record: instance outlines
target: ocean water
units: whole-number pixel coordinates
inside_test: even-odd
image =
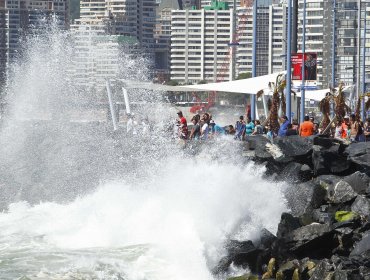
[[[122,181],[106,183],[100,186],[92,193],[65,204],[50,202],[43,202],[32,206],[24,201],[10,204],[9,209],[0,214],[0,271],[1,279],[17,279],[23,276],[33,279],[128,279],[214,279],[210,271],[224,254],[223,246],[225,241],[230,238],[242,240],[256,238],[260,229],[265,228],[275,233],[281,212],[287,210],[279,186],[261,178],[263,170],[250,163],[244,166],[226,162],[213,162],[206,158],[176,158],[164,160],[158,173],[151,178],[144,178],[134,186]]]
[[[174,108],[162,103],[162,93],[129,92],[131,97],[140,95],[147,104],[133,110],[140,116],[149,116],[152,126],[151,135],[128,137],[122,124],[118,134],[113,133],[110,122],[104,124],[73,121],[68,117],[69,104],[74,104],[92,102],[90,96],[84,100],[85,92],[79,92],[68,75],[68,65],[72,63],[73,44],[69,42],[70,35],[51,26],[41,35],[30,37],[24,45],[23,58],[13,66],[13,76],[7,92],[8,109],[2,120],[0,133],[0,279],[59,279],[192,280],[225,279],[227,275],[217,276],[210,273],[225,253],[224,244],[230,239],[257,239],[260,229],[265,228],[275,233],[282,212],[287,210],[281,185],[263,179],[264,168],[242,158],[240,143],[226,137],[211,143],[184,149],[168,136],[168,123],[176,116]],[[126,56],[124,64],[134,66],[124,73],[134,80],[143,80],[146,72],[144,63]],[[238,275],[244,272],[243,268],[231,267],[229,275]],[[81,114],[85,111],[81,105]]]

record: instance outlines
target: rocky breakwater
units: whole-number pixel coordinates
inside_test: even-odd
[[[213,271],[217,274],[225,273],[231,264],[249,268],[250,273],[239,277],[229,278],[234,280],[253,279],[310,279],[314,280],[347,279],[370,279],[370,152],[370,142],[349,144],[338,140],[317,136],[308,138],[292,137],[277,138],[273,145],[263,137],[249,137],[245,155],[266,166],[266,179],[287,182],[285,196],[291,212],[282,214],[276,235],[263,229],[259,240],[231,241],[226,245],[227,254]]]

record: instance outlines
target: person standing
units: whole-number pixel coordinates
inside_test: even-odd
[[[342,121],[340,120],[338,120],[336,124],[334,138],[339,139],[343,138],[342,137]]]
[[[348,139],[350,134],[349,127],[350,123],[349,122],[349,117],[347,116],[345,116],[342,123],[342,139]]]
[[[314,129],[314,125],[310,120],[309,116],[305,116],[304,118],[304,122],[302,123],[301,124],[299,130],[299,135],[303,137],[307,137],[313,135]]]
[[[263,133],[263,127],[260,122],[261,121],[257,120],[255,121],[256,125],[252,134],[253,135],[262,135]]]
[[[202,117],[201,134],[201,140],[206,140],[208,139],[209,131],[209,127],[210,117],[208,113],[204,113]]]
[[[245,126],[245,134],[247,135],[251,135],[253,133],[255,126],[254,122],[249,118],[248,117],[247,122]]]
[[[356,117],[353,113],[351,116],[350,125],[350,138],[351,142],[358,141],[358,139],[356,139],[359,132],[359,123],[356,119]]]
[[[198,118],[195,115],[191,120],[193,124],[193,126],[190,133],[189,139],[199,140],[201,134],[201,130]]]
[[[236,133],[235,134],[235,139],[242,140],[243,140],[245,132],[245,126],[246,126],[244,121],[244,117],[242,116],[240,116],[238,121],[236,122],[235,129]]]
[[[278,134],[278,136],[286,136],[286,133],[288,129],[288,126],[290,123],[287,116],[284,116],[280,119],[282,120],[282,124],[279,129]]]
[[[188,137],[188,130],[187,121],[185,117],[183,115],[182,111],[178,111],[177,114],[179,119],[178,120],[178,134],[180,139],[186,140]]]
[[[298,135],[297,130],[293,128],[293,125],[289,123],[287,127],[286,136],[289,136]]]
[[[364,125],[364,133],[366,142],[370,141],[370,118],[367,118],[366,123]]]

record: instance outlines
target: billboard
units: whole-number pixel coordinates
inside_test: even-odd
[[[304,53],[304,68],[305,88],[310,89],[317,89],[317,82],[316,84],[317,76],[317,53]],[[302,60],[303,54],[301,53],[291,54],[292,70],[292,79],[294,87],[300,87],[302,79]]]

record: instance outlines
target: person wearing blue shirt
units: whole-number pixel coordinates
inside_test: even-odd
[[[283,116],[282,118],[282,122],[283,122],[279,129],[278,134],[278,136],[286,136],[286,131],[287,133],[289,123],[290,123],[287,117],[288,116]]]
[[[245,117],[241,116],[239,117],[239,121],[237,121],[235,127],[236,133],[234,138],[236,139],[243,140],[245,132],[245,125],[244,118]]]
[[[251,135],[253,133],[255,126],[254,122],[252,121],[248,118],[246,126],[246,133],[247,135]]]

